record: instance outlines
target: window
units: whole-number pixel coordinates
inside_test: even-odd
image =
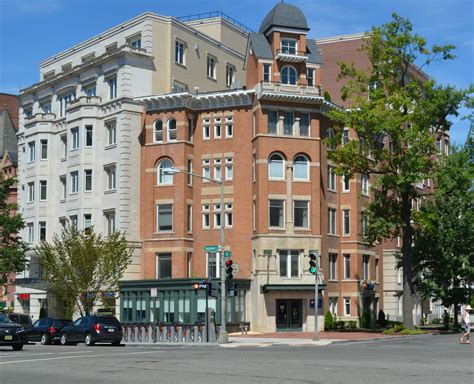
[[[227,116],[225,121],[226,127],[226,131],[225,136],[226,134],[226,138],[230,138],[233,137],[233,117],[231,116]]]
[[[187,140],[191,142],[193,142],[194,128],[194,121],[192,118],[188,118],[187,123],[188,121],[187,130]]]
[[[92,147],[93,145],[93,126],[91,125],[86,125],[85,128],[85,146],[88,147]]]
[[[225,206],[225,223],[224,223],[226,228],[232,228],[233,224],[233,203],[226,203]]]
[[[295,228],[309,228],[309,210],[308,206],[309,206],[308,201],[294,201],[294,224]]]
[[[401,268],[396,268],[397,276],[397,284],[400,285],[402,284],[402,277]]]
[[[214,139],[220,139],[222,136],[222,131],[221,118],[215,118],[214,121]]]
[[[41,180],[40,183],[40,201],[44,201],[47,200],[47,181],[45,180]]]
[[[71,130],[72,139],[71,150],[75,150],[79,148],[79,128],[77,127],[73,128]]]
[[[193,171],[193,161],[190,159],[188,159],[187,162],[187,173],[188,171],[187,178],[187,184],[191,186],[193,183],[192,184],[193,179],[193,175],[191,174]]]
[[[132,47],[135,48],[141,48],[141,37],[139,34],[138,36],[134,36],[127,39],[127,44]]]
[[[280,276],[283,277],[290,278],[295,277],[299,277],[300,273],[299,272],[299,250],[278,250],[279,258]]]
[[[107,191],[112,191],[116,189],[116,168],[115,166],[105,167],[106,176],[107,180],[106,179],[107,183],[106,185]]]
[[[314,69],[312,68],[307,68],[307,85],[310,86],[314,86],[315,84],[314,73]]]
[[[163,140],[163,124],[161,120],[156,120],[153,125],[153,142],[155,143],[164,141]]]
[[[61,176],[60,177],[60,181],[62,188],[62,199],[66,199],[67,194],[67,190],[66,177],[65,175]]]
[[[441,139],[437,139],[436,142],[436,150],[437,154],[441,154]]]
[[[256,201],[254,200],[252,204],[252,229],[255,230],[256,230]]]
[[[329,279],[332,280],[337,280],[337,272],[336,268],[337,264],[337,254],[331,253],[329,253]]]
[[[342,177],[342,186],[343,192],[349,192],[350,190],[350,178],[348,176],[344,175]]]
[[[205,229],[209,229],[210,227],[210,206],[207,204],[203,204],[202,207],[202,228]]]
[[[28,144],[29,162],[34,162],[36,158],[36,148],[34,140],[33,142],[29,142]]]
[[[176,40],[175,43],[175,62],[182,65],[185,65],[185,43],[178,40]]]
[[[226,86],[230,87],[234,82],[235,67],[231,65],[227,64],[226,67]]]
[[[290,66],[286,66],[282,68],[281,73],[281,82],[286,85],[296,85],[297,77],[297,72],[295,68]]]
[[[207,259],[207,278],[216,278],[220,277],[220,269],[218,268],[219,264],[219,255],[215,253],[206,253]]]
[[[449,156],[450,150],[449,141],[450,140],[446,139],[444,141],[444,154],[445,156]]]
[[[41,150],[40,159],[42,160],[46,160],[48,157],[48,141],[47,139],[43,139],[41,140],[40,141]]]
[[[221,159],[215,159],[213,160],[214,164],[214,175],[213,175],[215,180],[219,180],[219,182],[222,178],[222,164]]]
[[[335,150],[334,137],[334,131],[332,128],[328,128],[327,132],[328,142],[327,147],[328,151],[330,151]]]
[[[368,195],[369,187],[368,179],[368,175],[366,174],[362,174],[361,177],[361,193],[364,195]]]
[[[336,190],[336,175],[332,166],[328,166],[328,189],[334,191]]]
[[[113,121],[106,122],[105,127],[106,125],[107,137],[107,144],[108,146],[116,144],[116,122],[115,120],[111,120]]]
[[[61,217],[60,219],[59,217],[59,221],[61,228],[61,230],[64,230],[66,227],[67,219],[65,217]]]
[[[333,317],[337,317],[337,304],[338,298],[336,297],[330,297],[329,300],[329,310],[333,316]]]
[[[28,202],[30,203],[35,201],[35,184],[34,182],[30,182],[27,184],[28,190]]]
[[[328,208],[328,234],[332,235],[336,235],[336,209],[334,208]]]
[[[348,128],[344,128],[342,132],[342,145],[345,145],[349,143],[349,130]]]
[[[109,90],[109,99],[113,99],[117,97],[117,77],[113,77],[108,80]]]
[[[191,264],[192,256],[192,252],[188,252],[187,255],[187,264],[186,262],[187,267],[187,271],[186,275],[189,279],[191,277],[192,273],[192,267],[191,269],[192,263]]]
[[[350,209],[343,209],[343,235],[348,236],[346,235],[350,235]]]
[[[202,176],[206,178],[210,178],[210,160],[208,159],[204,159],[202,162]],[[209,182],[209,180],[205,180],[204,178],[203,182]]]
[[[115,215],[115,211],[105,211],[104,214],[106,222],[106,232],[108,236],[112,235],[115,231],[116,225]]]
[[[296,40],[294,39],[282,38],[281,41],[281,52],[284,54],[290,54],[295,55],[296,53]]]
[[[268,134],[272,134],[276,135],[277,133],[278,113],[277,111],[268,111],[267,115],[268,117]]]
[[[172,226],[173,218],[173,205],[171,204],[159,204],[157,207],[157,224],[158,232],[165,231],[172,231],[173,229],[173,224]]]
[[[293,112],[285,112],[284,115],[284,135],[287,135],[292,136],[293,134],[294,116]]]
[[[300,136],[307,137],[309,137],[309,131],[310,119],[310,115],[308,114],[300,114]]]
[[[255,136],[257,132],[257,125],[256,114],[254,111],[252,114],[252,135]]]
[[[208,55],[207,58],[207,75],[209,78],[216,79],[216,58],[212,56]]]
[[[351,314],[351,302],[350,297],[345,297],[344,300],[344,316],[350,316]]]
[[[90,214],[84,214],[84,231],[92,226],[92,215]]]
[[[45,113],[51,113],[52,108],[51,101],[49,101],[41,104],[41,108],[43,112],[43,113],[47,114]]]
[[[70,216],[71,227],[72,226],[77,228],[78,226],[78,217],[77,215],[74,215]]]
[[[368,218],[367,214],[363,211],[361,213],[361,232],[362,236],[366,236],[368,231]]]
[[[87,193],[88,192],[92,191],[92,170],[90,169],[88,169],[84,171],[85,186],[84,189]]]
[[[220,228],[221,226],[221,204],[214,204],[214,228]]]
[[[96,96],[96,85],[92,85],[87,87],[84,89],[85,95],[89,97],[93,97]]]
[[[171,278],[172,276],[172,257],[171,253],[160,253],[156,255],[157,261],[156,279],[157,278]]]
[[[371,279],[370,278],[369,271],[370,259],[370,255],[363,255],[363,274],[362,278],[365,280]]]
[[[66,109],[67,104],[75,99],[75,92],[73,92],[60,96],[58,96],[59,107],[60,111],[60,117],[62,117],[65,115]]]
[[[350,279],[351,277],[351,269],[350,254],[344,254],[344,279]]]
[[[67,156],[67,137],[66,135],[62,135],[60,138],[62,147],[62,158],[66,158]]]
[[[271,65],[269,64],[263,64],[263,81],[268,82],[272,81],[271,80]]]
[[[79,191],[79,182],[78,171],[75,171],[70,173],[71,177],[71,192],[72,194],[80,192]]]
[[[257,159],[256,161],[256,156],[257,155],[253,154],[252,159],[252,178],[253,182],[256,182],[256,165]]]
[[[187,206],[187,232],[193,233],[192,232],[192,206],[193,205],[189,204]]]
[[[379,259],[377,258],[375,258],[375,264],[374,268],[375,272],[375,281],[379,281]]]
[[[275,153],[270,156],[269,161],[268,167],[269,179],[277,179],[281,180],[285,178],[284,176],[285,166],[284,167],[285,162],[283,158],[280,154]]]
[[[47,222],[41,221],[38,223],[39,227],[39,240],[42,241],[46,241],[46,223]]]
[[[175,119],[171,119],[168,121],[167,140],[170,141],[175,141],[177,138],[177,132],[176,121]]]
[[[272,227],[279,228],[283,228],[284,226],[284,200],[270,200],[269,203],[269,226]]]
[[[229,181],[233,179],[233,159],[232,157],[229,157],[225,158],[225,180],[227,180]]]
[[[203,120],[203,139],[205,140],[209,140],[210,138],[210,119],[207,118]]]
[[[34,241],[34,223],[28,223],[27,226],[27,235],[28,243],[33,243]]]

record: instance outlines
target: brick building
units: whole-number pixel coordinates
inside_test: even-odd
[[[239,267],[235,279],[237,295],[229,299],[227,321],[234,323],[249,321],[254,331],[297,330],[313,330],[314,306],[314,276],[309,273],[309,254],[314,251],[320,255],[320,317],[327,309],[347,320],[358,320],[363,310],[370,310],[374,319],[382,300],[382,254],[379,249],[368,248],[361,240],[364,225],[363,210],[369,203],[370,179],[360,175],[349,181],[335,175],[326,154],[329,149],[322,140],[332,133],[330,123],[322,114],[326,109],[339,107],[325,100],[321,93],[326,66],[317,42],[306,37],[309,30],[304,14],[296,7],[283,3],[275,6],[264,19],[258,33],[250,34],[246,57],[247,89],[207,93],[158,95],[140,99],[146,110],[142,133],[141,186],[141,235],[143,240],[141,280],[124,282],[121,287],[121,312],[123,321],[168,321],[195,322],[203,311],[202,298],[192,292],[192,282],[219,277],[220,254],[204,252],[204,245],[219,244],[220,225],[225,226],[225,249],[232,251],[232,259]],[[224,207],[221,203],[219,186],[184,173],[171,175],[161,172],[170,167],[216,179],[224,178]],[[375,289],[362,291],[363,281]],[[213,305],[220,317],[219,303],[213,298]],[[224,209],[224,223],[219,217]],[[348,140],[354,134],[348,131]]]

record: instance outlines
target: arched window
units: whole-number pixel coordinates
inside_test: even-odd
[[[335,150],[335,145],[333,139],[334,141],[334,131],[332,128],[328,128],[327,132],[327,136],[329,140],[327,147],[328,150]]]
[[[177,135],[176,120],[173,118],[168,121],[168,131],[167,141],[173,141],[177,139]]]
[[[304,155],[297,155],[294,160],[293,173],[293,179],[296,180],[309,180],[309,162],[308,158]]]
[[[153,133],[154,131],[153,140],[155,142],[162,142],[163,140],[163,124],[161,120],[156,120],[153,126]]]
[[[173,162],[169,159],[165,159],[159,162],[157,169],[157,184],[160,185],[169,185],[173,184],[173,175],[164,173],[163,170],[168,169],[173,167]]]
[[[281,154],[275,153],[269,157],[268,168],[269,179],[284,179],[285,173],[285,166],[284,168],[285,161]]]
[[[297,72],[295,68],[291,66],[286,66],[282,68],[281,73],[281,82],[284,84],[296,85],[297,79]]]

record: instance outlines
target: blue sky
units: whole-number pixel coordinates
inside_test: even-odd
[[[39,62],[52,55],[126,20],[146,11],[173,16],[182,16],[217,10],[224,12],[252,29],[257,30],[264,16],[276,4],[277,0],[241,0],[237,1],[183,0],[0,0],[0,92],[13,93],[39,80]],[[473,52],[474,48],[474,0],[287,0],[286,2],[296,5],[304,12],[311,28],[310,37],[315,38],[367,31],[374,25],[378,25],[390,20],[392,11],[412,20],[415,32],[426,38],[429,44],[455,44],[457,58],[453,61],[434,64],[425,71],[442,84],[452,84],[460,88],[467,88],[474,80]],[[468,122],[456,118],[450,134],[456,143],[464,143],[469,127]],[[463,109],[462,114],[468,113]]]

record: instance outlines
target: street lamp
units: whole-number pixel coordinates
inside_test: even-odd
[[[210,178],[197,174],[175,168],[166,168],[161,171],[168,175],[174,175],[179,173],[183,173],[209,181],[220,185],[221,202],[220,221],[220,255],[219,259],[220,267],[221,300],[221,329],[219,335],[218,342],[221,344],[228,343],[228,334],[226,328],[226,282],[224,256],[223,258],[225,241],[224,220],[224,183],[223,179],[216,179]]]

